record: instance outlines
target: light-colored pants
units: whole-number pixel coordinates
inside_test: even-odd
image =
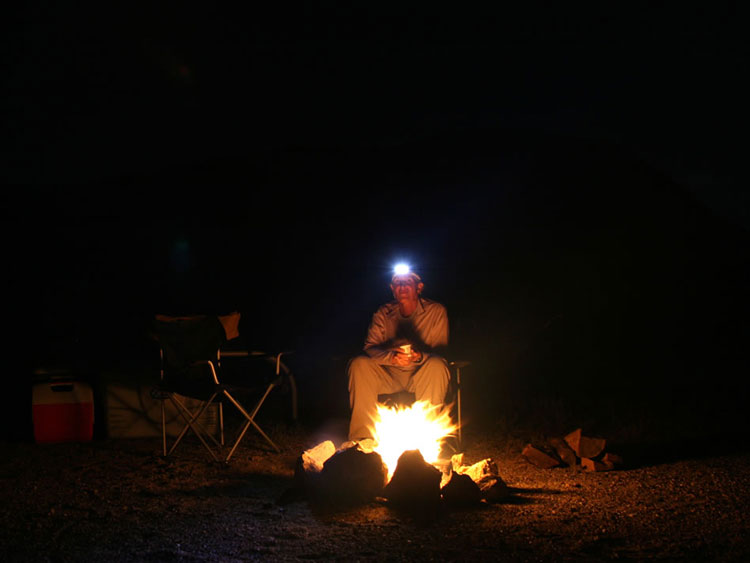
[[[450,375],[447,363],[441,356],[430,356],[416,369],[380,365],[364,354],[351,359],[348,366],[350,405],[352,411],[349,432],[349,440],[355,440],[373,437],[372,432],[377,411],[378,395],[407,391],[415,394],[415,400],[429,401],[432,405],[439,405],[444,402],[448,386]]]

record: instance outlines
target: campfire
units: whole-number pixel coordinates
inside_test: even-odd
[[[405,407],[387,407],[379,404],[374,429],[374,444],[372,449],[379,454],[387,468],[389,482],[392,477],[400,457],[405,451],[418,450],[427,463],[433,464],[437,463],[444,440],[455,435],[457,427],[453,422],[448,411],[424,401],[417,401],[413,405]]]
[[[306,451],[298,459],[296,477],[299,489],[304,490],[310,500],[330,504],[348,504],[365,502],[384,496],[390,504],[429,507],[442,500],[450,504],[472,504],[481,501],[495,502],[507,495],[507,487],[498,475],[496,465],[488,458],[470,466],[464,464],[463,454],[453,455],[448,461],[439,459],[445,441],[456,434],[458,428],[453,422],[447,409],[421,401],[407,407],[378,407],[373,439],[346,443],[337,449],[331,441],[325,441]]]

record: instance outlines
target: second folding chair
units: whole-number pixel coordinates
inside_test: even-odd
[[[285,352],[273,354],[244,350],[222,351],[226,344],[239,336],[239,312],[225,316],[209,315],[176,316],[156,315],[153,325],[153,334],[159,345],[161,362],[160,381],[156,394],[162,401],[162,437],[164,456],[171,455],[189,431],[194,433],[215,461],[229,461],[250,428],[258,432],[276,452],[280,449],[259,425],[256,418],[265,401],[276,388],[291,393],[292,418],[296,418],[297,401],[295,380],[287,365],[281,361]],[[244,372],[230,383],[226,382],[221,360],[228,357],[233,358],[247,357],[256,361],[256,367],[262,367],[266,373],[250,373],[249,364],[244,366]],[[167,443],[166,401],[172,404],[185,424],[168,449]],[[224,405],[230,405],[238,413],[239,427],[229,444],[225,444]],[[218,409],[218,435],[204,424],[208,409]],[[248,408],[243,404],[247,396],[252,397],[252,406]]]

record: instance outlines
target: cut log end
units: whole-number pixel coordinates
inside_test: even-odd
[[[575,467],[578,462],[578,457],[575,452],[564,439],[558,438],[550,438],[549,442],[564,464],[569,467]]]
[[[560,465],[561,461],[556,457],[531,444],[527,444],[522,451],[522,456],[535,466],[545,469],[556,467]]]
[[[584,436],[580,427],[564,437],[564,440],[579,458],[594,458],[600,455],[604,450],[606,446],[606,440],[603,438]]]

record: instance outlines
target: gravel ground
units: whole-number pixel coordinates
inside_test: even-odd
[[[629,559],[749,561],[750,557],[750,519],[746,512],[750,495],[750,453],[724,453],[698,458],[689,456],[657,463],[626,464],[623,469],[595,474],[570,468],[538,469],[519,455],[524,439],[465,435],[464,452],[467,463],[492,457],[512,493],[504,502],[460,510],[443,508],[422,518],[399,512],[380,499],[354,508],[322,511],[304,500],[284,501],[293,482],[295,461],[303,450],[318,443],[318,433],[305,429],[271,428],[271,435],[284,448],[281,454],[266,452],[260,442],[248,438],[229,465],[210,462],[199,444],[185,443],[170,459],[161,457],[159,439],[97,440],[91,442],[42,445],[13,442],[1,443],[0,486],[3,501],[0,513],[0,555],[3,561],[83,561],[412,560],[506,560],[519,561]]]

